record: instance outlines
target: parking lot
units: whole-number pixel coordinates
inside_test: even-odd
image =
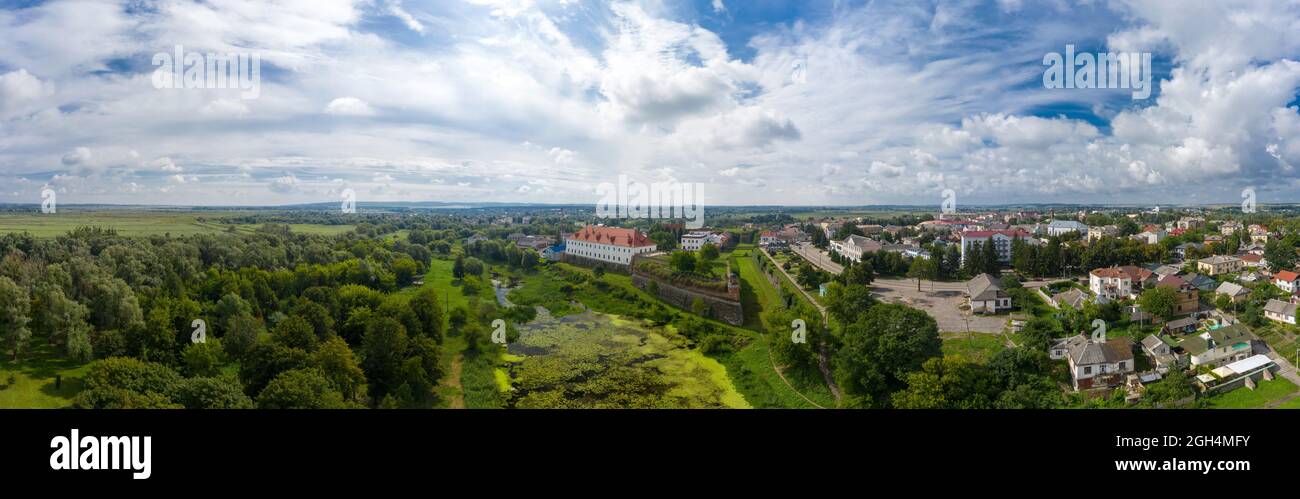
[[[966,332],[969,323],[969,331],[987,333],[1001,333],[1008,319],[1007,315],[991,316],[982,316],[977,314],[967,317],[960,307],[965,303],[965,283],[922,281],[921,291],[917,292],[917,282],[913,279],[892,279],[878,278],[872,284],[873,295],[885,302],[904,304],[925,311],[935,319],[941,331]]]

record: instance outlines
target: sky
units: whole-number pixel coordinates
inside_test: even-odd
[[[359,202],[426,201],[597,204],[601,184],[630,181],[698,184],[706,205],[801,205],[938,204],[947,188],[963,203],[1238,203],[1249,187],[1261,204],[1300,202],[1300,1],[1102,0],[875,1],[677,0],[279,0],[0,0],[0,203],[40,203],[42,190],[54,190],[62,204],[277,205],[336,201],[349,188]],[[1131,89],[1046,88],[1044,58],[1070,45],[1079,52],[1150,53],[1154,82],[1150,97],[1136,100]],[[207,64],[219,53],[258,60],[258,77],[241,89],[167,83],[159,57],[179,52]]]

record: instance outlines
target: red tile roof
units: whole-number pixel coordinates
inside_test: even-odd
[[[626,247],[642,247],[656,244],[639,231],[635,229],[595,226],[587,226],[571,235],[569,239],[584,241],[593,243]]]
[[[1278,271],[1275,277],[1277,280],[1289,282],[1293,282],[1300,278],[1300,274],[1292,271],[1287,270]]]
[[[1092,270],[1090,274],[1103,278],[1119,278],[1126,277],[1133,281],[1144,281],[1154,273],[1146,269],[1134,266],[1123,266],[1121,267],[1116,267],[1100,268]]]

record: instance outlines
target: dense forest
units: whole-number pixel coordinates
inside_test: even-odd
[[[435,385],[442,376],[437,358],[450,324],[462,330],[480,328],[477,312],[455,311],[452,319],[431,287],[408,287],[425,273],[434,253],[446,254],[462,233],[432,221],[409,222],[376,217],[347,235],[331,237],[293,233],[287,225],[265,224],[254,232],[168,237],[126,238],[104,229],[82,228],[49,240],[13,233],[0,237],[0,326],[7,355],[19,361],[37,344],[47,345],[74,359],[93,362],[73,406],[86,408],[429,407]],[[408,230],[407,237],[373,237],[401,229]]]

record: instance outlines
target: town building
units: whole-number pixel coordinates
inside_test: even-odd
[[[982,245],[993,244],[999,262],[1006,263],[1011,261],[1012,244],[1015,239],[1020,239],[1028,244],[1036,244],[1035,239],[1027,232],[1012,229],[1010,230],[988,231],[967,231],[961,233],[961,254],[962,262],[966,261],[968,250],[977,242]]]
[[[1295,294],[1300,287],[1300,273],[1288,270],[1280,270],[1274,277],[1274,284],[1280,289],[1285,292]]]
[[[1095,388],[1112,387],[1122,384],[1126,374],[1135,371],[1132,341],[1127,338],[1115,338],[1104,342],[1089,341],[1073,343],[1066,357],[1075,390],[1086,390]]]
[[[1296,317],[1297,309],[1297,305],[1291,302],[1274,299],[1270,299],[1264,307],[1265,317],[1274,321],[1295,325],[1297,322]]]
[[[565,260],[580,262],[589,261],[625,267],[629,265],[634,255],[656,251],[656,244],[637,229],[596,226],[588,225],[576,232],[566,236],[564,256]]]
[[[989,274],[985,273],[977,276],[967,283],[968,297],[968,304],[972,313],[996,313],[1010,309],[1012,305],[1010,295],[1005,292],[996,278]]]
[[[843,241],[831,241],[831,249],[837,253],[849,259],[854,262],[860,262],[864,254],[873,253],[881,250],[883,246],[881,243],[865,237],[857,235],[849,235]]]
[[[1103,226],[1092,226],[1088,228],[1087,235],[1087,241],[1092,242],[1100,239],[1104,237],[1115,237],[1119,235],[1120,231],[1119,227],[1115,225],[1105,225]]]
[[[1171,275],[1163,278],[1158,281],[1156,286],[1170,288],[1175,292],[1175,302],[1174,315],[1192,314],[1199,310],[1199,293],[1197,288],[1175,275]]]
[[[1080,222],[1069,220],[1055,220],[1047,225],[1047,236],[1060,236],[1071,232],[1075,232],[1086,236],[1089,232],[1089,226]]]
[[[1154,273],[1144,268],[1133,266],[1123,266],[1093,269],[1089,274],[1089,287],[1093,294],[1099,297],[1103,296],[1111,300],[1132,298],[1144,287],[1154,282]]]
[[[1245,267],[1245,262],[1239,258],[1233,256],[1221,255],[1217,255],[1197,260],[1197,270],[1212,276],[1242,271]]]
[[[1215,366],[1244,359],[1252,355],[1254,345],[1258,340],[1245,324],[1237,323],[1185,337],[1179,344],[1180,348],[1189,356],[1191,365],[1196,366],[1204,365]]]

